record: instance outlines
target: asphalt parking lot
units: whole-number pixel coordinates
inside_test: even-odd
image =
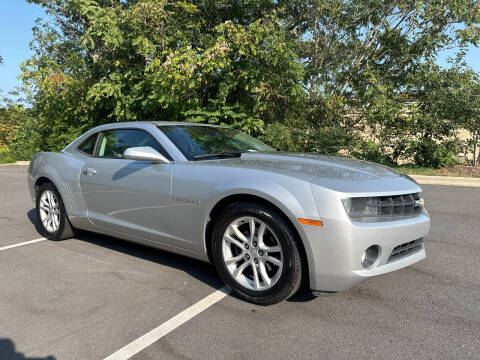
[[[427,259],[408,268],[367,281],[349,291],[315,298],[305,291],[285,302],[269,307],[254,306],[230,296],[225,297],[135,355],[133,359],[386,359],[449,359],[453,358],[480,359],[480,188],[421,185],[432,220],[431,234],[426,238]],[[222,287],[212,266],[200,262],[116,239],[82,232],[74,239],[58,242],[43,241],[0,251],[0,359],[104,359]],[[35,226],[37,222],[26,184],[26,166],[0,166],[0,248],[40,238]]]

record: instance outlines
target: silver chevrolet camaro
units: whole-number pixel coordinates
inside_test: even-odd
[[[218,126],[167,122],[131,122],[99,126],[82,135],[60,152],[37,153],[32,159],[28,173],[29,188],[36,205],[39,226],[45,237],[56,241],[73,236],[75,229],[87,230],[148,245],[213,263],[226,286],[239,297],[253,303],[265,305],[276,303],[293,295],[303,283],[315,292],[333,292],[346,290],[366,279],[414,264],[425,257],[424,238],[429,230],[430,221],[418,185],[411,179],[388,168],[363,161],[311,154],[278,152],[254,138],[232,129]]]

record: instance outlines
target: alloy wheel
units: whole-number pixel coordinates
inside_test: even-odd
[[[55,195],[53,191],[47,190],[42,193],[40,200],[39,207],[40,219],[45,229],[50,233],[54,233],[59,230],[60,224],[60,209],[59,202]]]
[[[230,223],[223,236],[222,245],[222,253],[224,262],[233,279],[243,286],[250,290],[259,291],[267,290],[274,286],[280,277],[283,269],[283,254],[281,246],[275,233],[262,221],[257,218],[250,216],[246,216],[237,219]]]

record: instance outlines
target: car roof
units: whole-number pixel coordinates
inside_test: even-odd
[[[179,122],[169,121],[133,121],[129,122],[117,122],[104,124],[91,129],[85,133],[81,137],[87,134],[91,134],[98,131],[104,131],[125,128],[141,128],[146,129],[152,126],[161,128],[163,126],[173,126],[204,127],[220,127],[224,128],[224,126],[218,125],[198,123]]]
[[[179,122],[169,121],[151,121],[147,123],[149,123],[158,126],[204,126],[217,127],[221,127],[218,125],[209,124],[199,123]]]

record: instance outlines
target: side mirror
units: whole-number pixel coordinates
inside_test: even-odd
[[[123,155],[124,159],[137,160],[150,161],[154,163],[161,163],[166,164],[171,162],[164,156],[151,147],[132,147],[127,149],[126,149]]]

